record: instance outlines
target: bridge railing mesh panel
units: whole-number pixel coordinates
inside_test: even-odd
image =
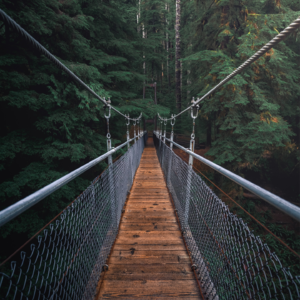
[[[132,185],[135,173],[139,165],[147,135],[144,135],[118,160],[104,171],[102,175],[94,180],[88,188],[74,201],[72,205],[65,209],[58,219],[49,225],[43,232],[32,244],[29,252],[20,252],[21,259],[17,262],[12,262],[10,274],[0,273],[0,299],[68,299],[72,300],[79,299],[90,300],[94,298],[101,272],[116,237],[123,207],[128,193]]]
[[[299,277],[293,277],[288,268],[284,267],[279,259],[259,237],[254,235],[245,223],[234,214],[230,212],[228,208],[214,193],[194,171],[190,166],[179,157],[166,145],[154,135],[154,141],[158,157],[178,213],[184,237],[197,268],[197,273],[206,299],[299,299]]]

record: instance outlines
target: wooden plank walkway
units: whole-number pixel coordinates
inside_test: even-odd
[[[201,299],[196,280],[192,271],[190,262],[174,212],[160,165],[155,150],[152,139],[148,139],[147,146],[143,152],[141,162],[136,174],[129,198],[120,225],[120,230],[108,262],[109,268],[104,277],[97,299],[113,299],[117,298],[126,299]]]

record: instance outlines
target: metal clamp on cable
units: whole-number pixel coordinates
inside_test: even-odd
[[[170,139],[171,140],[170,145],[170,146],[171,151],[173,147],[174,131],[174,127],[176,119],[175,120],[175,116],[173,113],[171,116],[171,125],[172,127]]]
[[[165,144],[166,132],[167,120],[165,117],[164,122],[164,123],[165,129],[164,127],[163,141]]]
[[[190,148],[189,150],[193,152],[194,152],[195,146],[195,120],[198,116],[199,112],[199,105],[195,105],[195,100],[193,96],[191,103],[192,101],[191,112],[191,116],[193,120],[193,130],[191,135]],[[192,166],[193,164],[193,156],[190,155],[189,158],[189,165]],[[194,116],[194,109],[196,109],[196,113]]]
[[[193,131],[191,135],[192,140],[194,140],[195,136],[195,120],[198,116],[199,110],[199,105],[194,105],[195,101],[193,96],[191,103],[192,101],[191,112],[191,116],[193,120]],[[196,109],[196,115],[194,115],[194,109]]]
[[[108,115],[104,114],[104,116],[107,120],[107,136],[106,134],[107,140],[107,151],[110,151],[112,149],[111,146],[111,137],[109,129],[109,120],[111,116],[111,107],[110,102],[111,104],[110,98],[108,98],[107,103],[108,105],[107,106],[109,110],[109,114]],[[112,158],[111,154],[108,158],[108,164],[111,165],[112,163]]]
[[[128,141],[130,140],[129,128],[127,127],[130,125],[130,121],[129,114],[124,116],[128,119],[125,120],[127,120],[126,124],[127,128],[126,134],[127,136],[127,140],[128,144],[127,145],[127,149],[129,149],[130,145]]]

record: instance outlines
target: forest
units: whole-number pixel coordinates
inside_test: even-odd
[[[111,99],[112,105],[124,113],[136,118],[143,112],[143,127],[150,132],[154,131],[157,113],[168,118],[190,105],[193,97],[199,99],[300,15],[300,0],[47,0],[0,0],[0,7],[100,96]],[[0,177],[0,206],[1,210],[106,152],[106,122],[102,103],[90,95],[4,23],[0,21]],[[201,103],[194,133],[201,147],[196,152],[296,205],[300,205],[300,105],[300,34],[299,29]],[[1,228],[0,237],[1,250],[0,256],[1,262],[74,200],[108,164],[102,162]],[[299,224],[277,212],[248,192],[199,163],[198,169],[299,254],[300,252]],[[300,273],[299,261],[218,190],[210,187],[228,204],[231,210],[246,220],[280,256],[281,260],[295,272]],[[113,144],[117,145],[126,140],[126,120],[112,112],[110,128]],[[192,120],[188,111],[175,121],[174,133],[189,141],[192,130]],[[114,158],[126,151],[120,150]],[[172,130],[168,122],[167,133]],[[133,134],[132,122],[129,133]],[[156,83],[156,96],[153,87]],[[178,155],[184,155],[177,149]]]

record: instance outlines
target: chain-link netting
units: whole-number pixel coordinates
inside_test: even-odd
[[[62,299],[79,300],[83,299],[90,300],[94,298],[101,272],[116,237],[123,207],[128,193],[132,185],[135,173],[139,165],[145,142],[147,138],[147,134],[140,139],[120,158],[105,170],[100,177],[96,178],[86,190],[66,209],[55,222],[51,223],[33,243],[29,252],[20,252],[21,262],[12,261],[10,274],[0,273],[0,299]]]
[[[255,236],[241,218],[230,212],[227,206],[214,193],[194,171],[191,167],[173,152],[170,148],[154,135],[154,141],[158,157],[177,210],[185,240],[188,246],[197,269],[197,273],[206,299],[300,299],[299,292],[300,283],[299,276],[293,277],[288,268],[284,267],[276,254],[271,252],[267,244],[264,244],[259,236]]]

